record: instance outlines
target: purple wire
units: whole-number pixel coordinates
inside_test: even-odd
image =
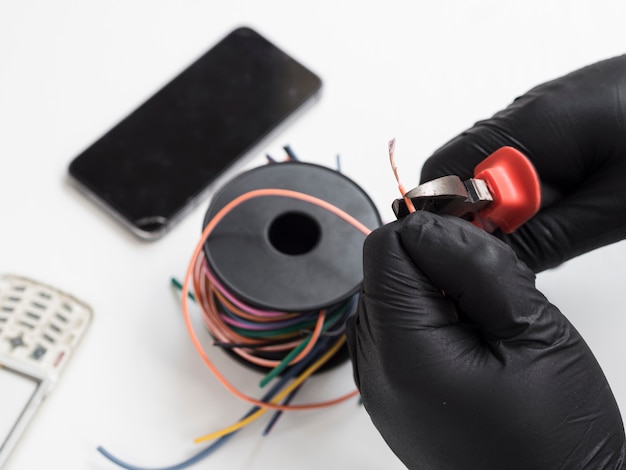
[[[237,320],[225,314],[220,314],[220,318],[225,322],[233,326],[239,327],[244,329],[260,331],[279,329],[297,325],[303,323],[302,319],[297,319],[273,322],[263,323],[259,323],[245,322]]]
[[[208,268],[205,260],[202,266],[203,271],[210,281],[229,301],[239,308],[253,314],[264,317],[269,317],[284,316],[285,312],[262,310],[254,308],[240,301],[230,294]]]

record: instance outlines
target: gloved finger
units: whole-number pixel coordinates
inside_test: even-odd
[[[433,284],[445,291],[463,313],[475,323],[490,342],[500,344],[507,341],[537,341],[548,345],[560,338],[567,324],[559,313],[535,287],[533,272],[519,260],[511,248],[491,235],[458,218],[418,211],[405,218],[400,232],[402,244],[414,262]]]

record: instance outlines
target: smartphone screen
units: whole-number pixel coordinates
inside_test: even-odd
[[[137,235],[145,239],[157,239],[199,201],[211,184],[232,165],[248,153],[283,122],[316,96],[322,85],[318,76],[250,28],[242,27],[233,31],[73,160],[68,168],[71,180]]]

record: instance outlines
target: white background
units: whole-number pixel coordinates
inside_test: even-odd
[[[99,444],[131,463],[155,467],[175,463],[199,449],[191,439],[232,423],[249,408],[222,388],[196,356],[185,331],[176,294],[169,286],[170,276],[182,277],[200,232],[207,199],[165,238],[152,244],[138,241],[67,184],[66,174],[70,160],[234,27],[249,24],[322,76],[325,86],[320,102],[255,155],[249,166],[262,165],[265,151],[279,157],[282,145],[289,143],[302,159],[332,166],[340,153],[344,172],[368,191],[386,221],[392,218],[390,203],[397,193],[385,153],[388,138],[397,137],[397,160],[407,188],[417,183],[420,166],[432,151],[480,118],[486,118],[532,86],[588,64],[625,52],[626,3],[615,1],[445,1],[441,2],[361,1],[137,1],[3,0],[0,4],[0,271],[28,276],[69,291],[93,305],[96,320],[56,389],[43,405],[7,467],[14,469],[114,469],[95,449]],[[326,410],[286,414],[267,439],[259,436],[265,420],[249,427],[197,468],[242,469],[403,468],[377,434],[364,410],[353,401]],[[538,285],[576,325],[596,353],[623,411],[626,407],[626,382],[624,370],[626,320],[622,301],[626,245],[620,243],[591,253],[538,277]],[[353,388],[348,364],[311,382],[300,399],[331,398]],[[216,354],[216,361],[238,385],[255,395],[258,375]]]

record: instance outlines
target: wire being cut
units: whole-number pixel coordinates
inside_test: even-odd
[[[393,173],[396,180],[398,184],[398,188],[402,197],[406,204],[407,208],[409,212],[415,212],[416,210],[410,198],[406,196],[407,192],[400,180],[394,156],[395,152],[395,145],[396,139],[394,138],[389,141],[388,148],[389,158]]]

